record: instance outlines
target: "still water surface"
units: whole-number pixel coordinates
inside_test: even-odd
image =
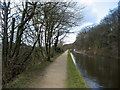
[[[118,60],[116,59],[106,57],[98,56],[90,56],[86,54],[81,52],[75,52],[77,51],[73,52],[74,58],[75,58],[76,66],[78,67],[79,73],[80,71],[83,76],[86,82],[90,88],[99,88],[97,87],[101,88],[99,87],[108,88],[118,88],[118,79],[119,81],[118,77],[119,79],[118,72]]]

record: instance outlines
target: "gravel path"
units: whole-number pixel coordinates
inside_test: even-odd
[[[67,72],[67,51],[60,56],[51,64],[46,68],[45,69],[42,73],[39,73],[39,76],[38,74],[36,78],[31,85],[32,88],[66,88],[66,84]]]

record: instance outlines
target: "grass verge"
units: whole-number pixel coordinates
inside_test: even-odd
[[[38,73],[39,72],[45,69],[48,65],[52,63],[53,62],[44,61],[46,62],[42,62],[41,64],[36,65],[25,71],[16,77],[15,80],[14,80],[3,87],[4,88],[29,88],[29,86],[32,82],[32,80]],[[52,58],[51,59],[52,61],[56,60],[57,56],[58,57],[63,53],[58,53]]]
[[[80,74],[77,69],[75,65],[76,64],[74,64],[69,51],[68,52],[67,68],[67,84],[68,88],[87,88],[87,84],[86,86],[85,82]]]

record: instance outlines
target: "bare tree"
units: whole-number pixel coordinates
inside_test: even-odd
[[[10,81],[13,76],[14,71],[13,73],[13,71],[15,67],[17,58],[18,58],[21,42],[21,40],[23,33],[26,28],[25,27],[26,23],[31,20],[35,13],[36,4],[38,3],[34,2],[36,3],[25,2],[25,6],[23,7],[25,7],[21,12],[22,15],[20,23],[18,24],[16,28],[17,28],[17,32],[16,37],[15,45],[13,48],[13,41],[15,29],[16,22],[15,24],[15,18],[14,18],[11,16],[9,15],[11,14],[10,10],[11,10],[10,6],[10,2],[1,2],[2,12],[2,23],[3,39],[3,52],[2,56],[3,64],[3,84],[4,84]],[[8,38],[9,32],[10,30],[10,42],[9,40],[9,36]],[[9,22],[9,21],[12,17],[12,22]],[[26,61],[28,57],[31,53],[30,51],[30,53],[27,57],[26,59],[25,57]],[[31,13],[28,12],[32,11],[31,12]],[[36,43],[37,42],[33,43],[36,44]],[[34,44],[33,47],[35,46]],[[10,23],[10,27],[9,25]],[[10,28],[11,26],[11,30]]]
[[[31,59],[31,55],[36,52],[37,49],[38,53],[40,58],[41,56],[42,61],[45,60],[51,61],[51,57],[55,54],[59,41],[63,39],[70,31],[70,28],[76,26],[78,22],[82,19],[81,14],[81,12],[78,17],[77,15],[76,6],[75,8],[76,3],[68,2],[22,2],[19,4],[15,4],[14,8],[12,8],[11,2],[1,2],[0,5],[2,8],[1,16],[2,20],[2,29],[3,35],[2,33],[3,39],[3,85],[9,82],[13,78],[20,73],[26,69],[28,65],[32,60]],[[80,11],[81,10],[82,8],[78,10]],[[61,38],[59,37],[64,36]]]

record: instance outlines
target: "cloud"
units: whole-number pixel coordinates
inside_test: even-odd
[[[63,44],[68,44],[73,43],[76,39],[76,35],[78,35],[74,33],[72,34],[67,35],[67,37],[65,37],[63,41],[65,43]]]
[[[96,2],[118,2],[120,0],[72,0],[76,2],[81,2],[89,4]]]
[[[84,23],[79,26],[73,27],[71,30],[72,32],[77,33],[83,28],[86,26],[91,25],[94,23],[88,22],[86,23]]]
[[[87,5],[84,10],[83,14],[84,18],[83,17],[84,21],[85,22],[98,23],[99,19],[98,16],[99,18],[99,12],[98,11],[94,6],[94,4],[89,4],[91,5]]]
[[[65,45],[66,44],[74,43],[76,39],[76,37],[78,33],[79,31],[80,33],[80,30],[86,26],[94,24],[89,22],[88,23],[84,23],[80,26],[77,26],[73,28],[72,29],[71,31],[75,33],[69,34],[68,33],[67,37],[65,37],[63,41]]]

